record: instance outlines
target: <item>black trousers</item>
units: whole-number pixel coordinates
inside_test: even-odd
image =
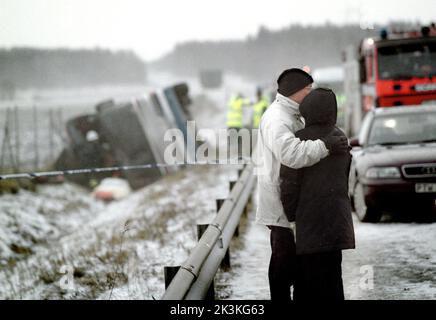
[[[294,286],[294,300],[316,300],[323,301],[327,300],[332,301],[337,301],[344,300],[344,296],[341,265],[342,259],[342,251],[333,251],[333,252],[299,255],[297,257],[297,274]]]
[[[294,235],[291,229],[282,227],[273,226],[269,226],[271,231],[270,236],[271,250],[272,252],[268,272],[270,291],[271,300],[291,300],[291,286],[295,283],[296,261],[296,251]]]

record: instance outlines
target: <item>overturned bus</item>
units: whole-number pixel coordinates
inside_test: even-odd
[[[69,140],[69,144],[60,155],[55,164],[57,170],[122,166],[129,166],[164,163],[164,152],[170,141],[164,141],[165,132],[170,129],[178,129],[184,134],[183,144],[178,141],[176,148],[181,150],[182,155],[187,142],[186,121],[193,120],[188,108],[191,103],[188,86],[184,83],[176,85],[155,91],[124,103],[116,103],[112,100],[105,101],[96,105],[94,114],[83,115],[69,120],[66,125],[66,129]],[[176,166],[153,166],[152,168],[144,169],[74,175],[67,177],[74,182],[85,186],[92,187],[105,177],[118,176],[125,178],[133,189],[137,189],[153,182],[169,172],[177,171],[180,167]]]

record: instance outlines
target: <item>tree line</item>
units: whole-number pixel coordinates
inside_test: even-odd
[[[320,26],[303,26],[295,24],[275,32],[262,26],[256,35],[237,41],[190,41],[176,45],[174,49],[166,55],[150,64],[150,68],[168,70],[182,74],[191,75],[197,75],[201,69],[221,69],[225,72],[232,72],[256,81],[270,79],[276,76],[285,68],[308,65],[315,68],[342,64],[342,52],[349,45],[358,45],[362,38],[378,35],[381,26],[376,26],[372,29],[362,29],[358,24],[341,26],[328,23]],[[392,22],[388,28],[408,28],[415,25],[404,22]]]
[[[4,87],[26,88],[67,87],[79,87],[96,85],[144,83],[146,79],[146,70],[145,63],[131,51],[113,51],[102,49],[85,49],[81,50],[61,49],[10,48],[12,49],[0,49],[0,85]]]

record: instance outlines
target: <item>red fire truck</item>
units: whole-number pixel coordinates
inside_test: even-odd
[[[357,134],[363,117],[367,111],[373,108],[409,105],[418,105],[430,103],[436,103],[436,37],[433,30],[426,28],[422,28],[421,32],[388,33],[383,30],[378,38],[367,38],[362,40],[357,50],[350,46],[344,51],[344,86],[346,98],[345,119],[345,131],[352,136]]]

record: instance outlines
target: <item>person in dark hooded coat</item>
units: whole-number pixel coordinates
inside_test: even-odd
[[[299,300],[313,299],[332,300],[344,300],[341,265],[342,257],[342,250],[355,248],[354,230],[351,213],[351,204],[348,193],[348,179],[351,160],[350,152],[342,154],[334,154],[323,159],[313,166],[296,170],[282,165],[280,170],[281,186],[281,199],[287,218],[296,223],[296,249],[297,259],[296,276],[294,291],[294,299]],[[337,113],[337,105],[335,93],[328,89],[319,88],[312,91],[302,102],[300,106],[300,112],[305,120],[305,128],[295,133],[302,140],[312,140],[321,139],[330,134],[341,136],[346,136],[336,125]]]

